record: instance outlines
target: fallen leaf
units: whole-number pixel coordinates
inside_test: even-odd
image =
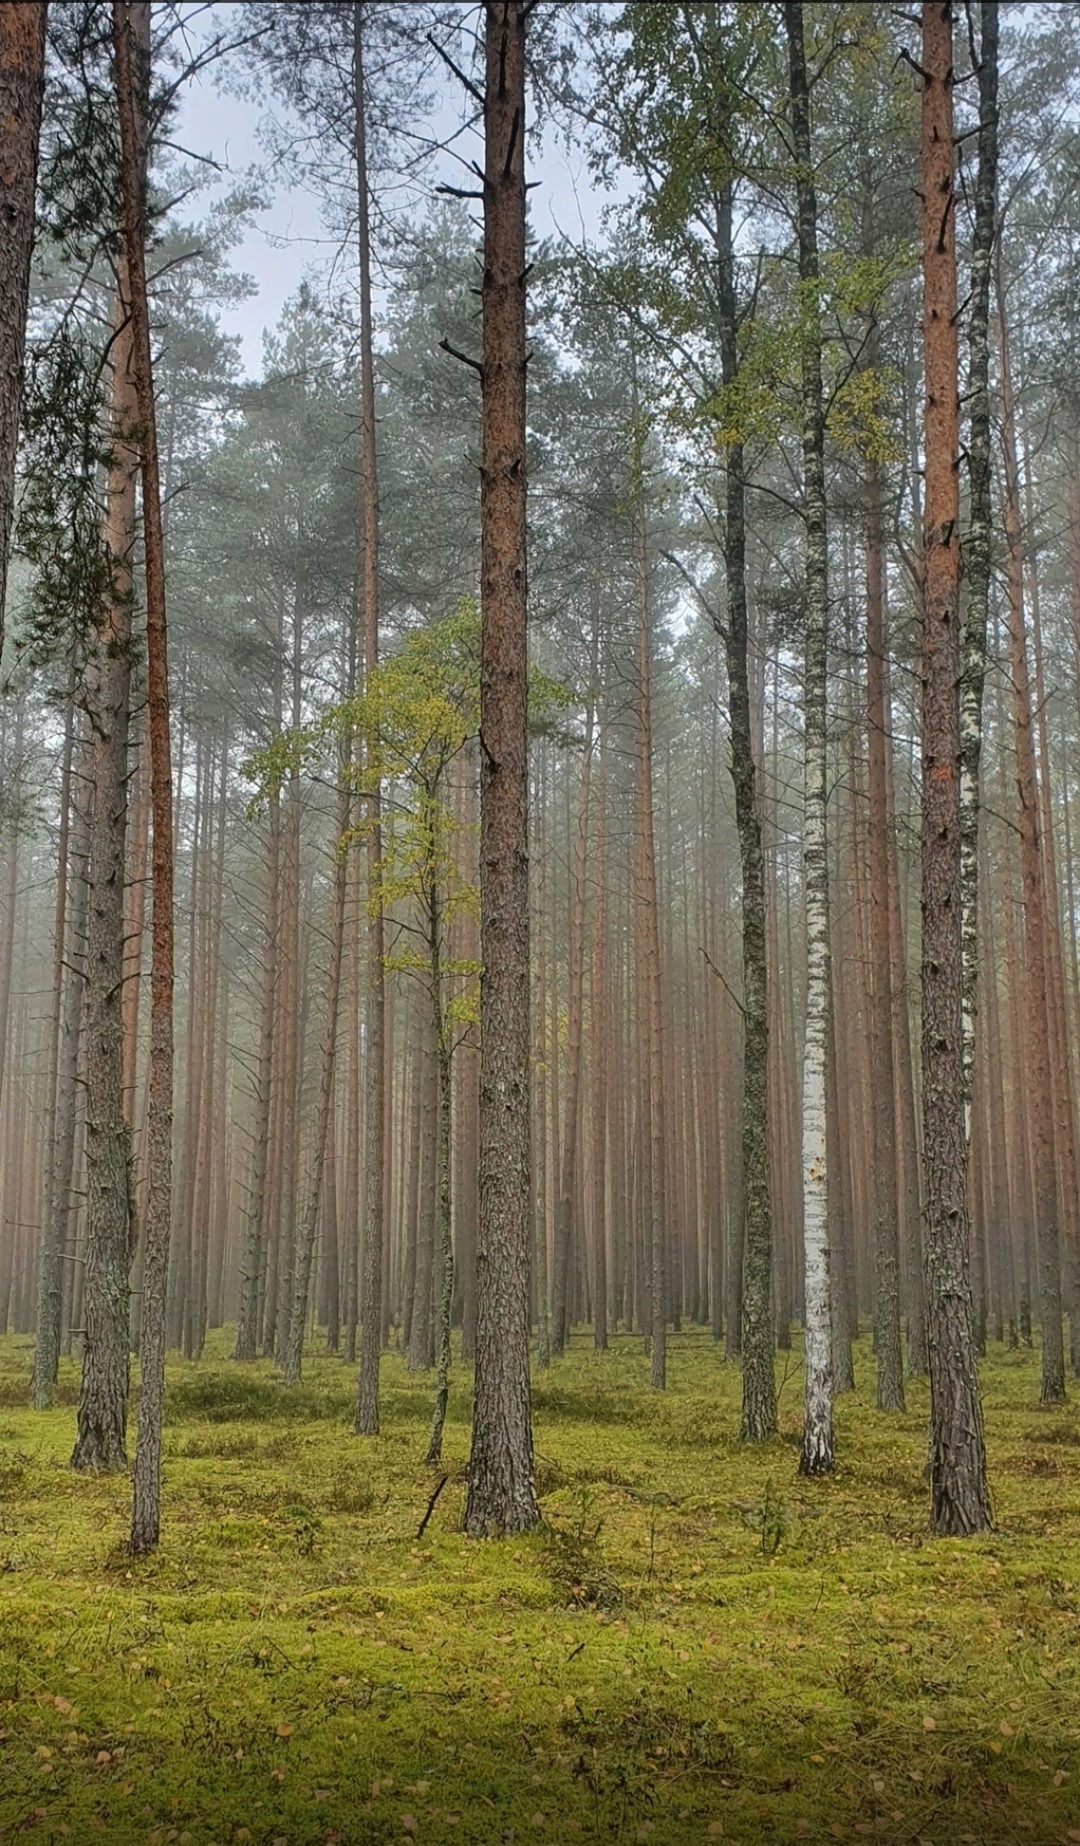
[[[418,1825],[417,1819],[412,1814],[404,1814],[401,1819],[401,1825],[404,1831],[411,1833],[416,1832]]]
[[[923,1716],[922,1727],[926,1733],[935,1731],[937,1727],[936,1720],[930,1715]]]
[[[275,1734],[278,1738],[283,1739],[290,1737],[293,1733],[293,1725],[282,1722],[277,1724],[275,1730]]]

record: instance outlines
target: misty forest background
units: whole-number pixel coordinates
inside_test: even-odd
[[[1080,946],[1080,6],[697,3],[55,4],[0,8],[7,62],[42,60],[41,145],[3,150],[34,244],[24,308],[13,260],[0,284],[6,375],[24,382],[0,419],[13,462],[0,721],[0,1564],[0,1721],[16,1766],[0,1829],[184,1840],[686,1838],[1080,1840],[1074,1777],[1080,1609]],[[257,293],[238,252],[279,193],[293,200],[292,289],[251,376],[241,356]],[[186,144],[190,87],[260,118],[260,168],[231,176]]]

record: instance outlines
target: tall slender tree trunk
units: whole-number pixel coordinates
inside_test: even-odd
[[[870,904],[871,1104],[873,1135],[873,1209],[875,1265],[875,1348],[877,1367],[877,1408],[900,1412],[905,1408],[900,1323],[900,1280],[895,1070],[893,1057],[895,1025],[890,903],[890,824],[887,755],[891,745],[888,727],[887,671],[881,481],[877,464],[869,463],[866,473],[866,680],[868,760],[868,827]]]
[[[828,781],[827,740],[828,570],[817,214],[802,4],[786,0],[784,10],[789,56],[790,102],[796,170],[800,280],[804,289],[801,364],[803,480],[803,515],[805,534],[804,838],[804,895],[807,953],[807,982],[802,1094],[802,1164],[805,1271],[805,1415],[799,1471],[816,1475],[833,1470],[832,1348],[826,1117],[826,1066],[830,996],[829,893],[826,814]]]
[[[381,791],[375,782],[366,803],[367,947],[365,1006],[365,1206],[361,1300],[361,1351],[355,1433],[371,1436],[379,1432],[379,1369],[383,1320],[387,1113],[384,935],[381,895]],[[353,7],[354,149],[356,167],[360,293],[362,622],[365,681],[376,670],[379,650],[379,515],[371,290],[371,253],[367,151],[367,105],[363,55],[364,5],[358,0]]]
[[[991,1527],[982,1421],[973,1338],[969,1259],[962,1005],[963,961],[961,905],[959,647],[959,403],[953,135],[953,16],[951,0],[922,0],[922,62],[923,82],[921,156],[925,385],[925,479],[922,678],[922,978],[923,1158],[928,1341],[931,1389],[930,1461],[933,1529],[941,1535],[966,1536]]]
[[[978,853],[983,702],[992,566],[993,521],[989,318],[992,264],[997,228],[998,114],[998,0],[980,0],[981,36],[978,72],[979,100],[978,160],[968,322],[968,374],[966,395],[969,409],[968,468],[970,489],[968,525],[963,542],[963,587],[960,696],[961,762],[960,806],[964,971],[963,975],[965,1103],[970,1111],[978,989]]]
[[[271,792],[267,828],[263,915],[264,929],[260,993],[260,1022],[253,1130],[251,1189],[248,1209],[241,1234],[239,1261],[239,1298],[235,1358],[243,1362],[256,1359],[259,1341],[261,1281],[265,1270],[269,1147],[272,1113],[279,920],[278,907],[279,873],[279,800],[275,789]]]
[[[323,1201],[335,1078],[348,874],[347,839],[351,798],[348,756],[341,767],[330,896],[326,985],[318,1096],[308,1191],[297,1244],[287,1338],[282,1369],[286,1384],[296,1384],[300,1377],[313,1262]]]
[[[50,1022],[48,1100],[44,1150],[45,1178],[38,1274],[38,1307],[33,1373],[33,1408],[50,1408],[58,1372],[63,1294],[63,1263],[69,1214],[74,1143],[78,1029],[82,1005],[81,952],[85,917],[80,899],[85,893],[85,824],[87,813],[82,761],[75,763],[76,719],[73,699],[68,699],[60,795],[60,821],[53,957],[53,1008]]]
[[[36,187],[44,79],[47,7],[43,0],[5,0],[0,6],[0,195],[5,203],[0,219],[0,653],[4,636],[4,609],[15,503],[16,460],[23,375],[31,260],[34,239]]]
[[[90,844],[85,1037],[86,1225],[83,1362],[76,1441],[70,1465],[81,1472],[126,1468],[126,1416],[129,1373],[129,1273],[132,1251],[130,1132],[123,1110],[123,945],[131,663],[132,553],[134,544],[139,415],[134,369],[131,294],[126,257],[120,256],[112,349],[112,457],[106,488],[105,540],[112,567],[112,588],[95,638],[86,691],[93,734],[94,811]]]
[[[595,710],[595,665],[598,643],[599,586],[594,587],[593,680],[587,697],[585,737],[571,856],[567,955],[568,961],[566,1083],[562,1152],[555,1226],[555,1285],[553,1293],[552,1343],[555,1353],[564,1351],[571,1323],[571,1265],[581,1237],[576,1237],[574,1219],[578,1203],[578,1178],[583,1062],[583,1040],[586,878]]]
[[[768,1052],[769,1035],[765,879],[759,794],[759,767],[754,754],[750,709],[748,613],[746,579],[745,460],[743,446],[736,442],[726,448],[724,545],[727,621],[723,634],[728,682],[730,756],[742,877],[743,1060],[741,1146],[741,1225],[736,1221],[729,1280],[728,1330],[731,1357],[741,1348],[743,1368],[741,1440],[764,1441],[776,1432],[777,1419],[771,1307],[772,1269],[772,1222],[769,1185]],[[717,210],[718,289],[722,378],[727,385],[735,384],[739,370],[732,189],[729,182],[719,199]]]
[[[1035,682],[1035,708],[1038,743],[1038,785],[1043,866],[1048,1006],[1053,1082],[1055,1148],[1058,1162],[1060,1224],[1063,1237],[1070,1326],[1070,1360],[1073,1376],[1080,1376],[1080,1168],[1076,1139],[1075,1099],[1064,966],[1057,859],[1052,804],[1050,755],[1037,562],[1034,551],[1030,552],[1028,573]],[[1029,532],[1034,530],[1034,509],[1029,459],[1025,446],[1025,508]]]
[[[129,282],[134,384],[139,430],[147,610],[147,702],[151,766],[152,852],[151,992],[146,1231],[140,1354],[140,1394],[129,1549],[138,1556],[157,1545],[160,1526],[161,1437],[164,1387],[166,1297],[171,1209],[171,1155],[173,1088],[173,991],[174,969],[172,795],[165,568],[145,252],[145,202],[151,45],[149,0],[113,0],[113,35],[122,159],[123,243]]]
[[[1024,601],[1021,513],[1014,399],[1005,305],[999,282],[998,300],[1003,422],[1002,438],[1005,482],[1006,596],[1008,613],[1023,908],[1027,1044],[1025,1087],[1028,1099],[1033,1174],[1042,1358],[1042,1402],[1057,1403],[1065,1398],[1060,1242],[1054,1116],[1044,854],[1041,833]]]
[[[485,0],[485,104],[481,521],[481,733],[483,756],[481,800],[481,960],[480,1207],[478,1242],[478,1315],[474,1410],[465,1525],[471,1536],[509,1534],[534,1527],[539,1518],[534,1485],[528,1350],[528,1283],[531,1170],[529,1082],[529,963],[526,489],[525,39],[527,7],[523,0]]]
[[[449,1396],[451,1360],[451,1324],[454,1281],[454,1258],[452,1234],[451,1124],[452,1114],[452,1050],[446,1017],[443,968],[443,904],[438,882],[438,866],[441,850],[436,846],[427,897],[428,948],[430,976],[431,1021],[436,1088],[435,1182],[435,1247],[438,1260],[439,1289],[435,1321],[436,1388],[432,1426],[425,1462],[429,1466],[438,1466],[442,1458],[442,1443]]]
[[[607,1021],[610,998],[608,991],[607,854],[607,720],[602,706],[599,715],[599,769],[596,793],[595,901],[593,915],[590,991],[590,1169],[593,1260],[593,1322],[595,1350],[606,1350],[608,1342],[607,1181],[608,1138]]]
[[[650,1382],[654,1389],[665,1389],[668,1304],[667,1271],[668,1241],[665,1189],[665,1098],[659,914],[654,828],[652,714],[652,605],[643,455],[640,450],[634,464],[637,472],[635,539],[638,605],[635,731],[635,859],[634,882],[636,1015],[640,1042],[641,1143],[643,1160],[644,1265],[647,1273],[650,1320]]]

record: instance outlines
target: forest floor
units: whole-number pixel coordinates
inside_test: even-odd
[[[432,1383],[385,1359],[382,1437],[362,1442],[350,1434],[354,1378],[336,1359],[310,1358],[304,1384],[288,1392],[266,1367],[229,1365],[224,1338],[201,1364],[170,1366],[162,1548],[138,1565],[124,1555],[129,1482],[70,1473],[76,1374],[66,1366],[57,1410],[38,1416],[25,1409],[28,1342],[0,1344],[0,1839],[179,1843],[183,1846],[355,1846],[380,1840],[470,1846],[858,1840],[1036,1846],[1080,1839],[1080,1390],[1065,1408],[1039,1410],[1037,1355],[993,1351],[982,1371],[997,1531],[984,1541],[934,1541],[927,1534],[926,1385],[912,1384],[906,1417],[877,1414],[865,1340],[855,1393],[839,1402],[836,1477],[805,1483],[795,1473],[802,1373],[795,1353],[781,1387],[782,1436],[754,1452],[735,1441],[740,1377],[699,1330],[671,1340],[668,1393],[651,1394],[640,1341],[623,1336],[601,1357],[582,1344],[535,1384],[538,1477],[546,1528],[522,1542],[476,1544],[462,1538],[469,1377],[459,1369],[446,1435],[448,1480],[421,1540],[416,1535],[435,1483],[423,1464]]]

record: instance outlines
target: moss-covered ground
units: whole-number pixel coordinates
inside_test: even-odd
[[[536,1383],[536,1439],[545,1530],[520,1542],[475,1544],[461,1535],[469,1378],[459,1370],[447,1431],[448,1480],[421,1539],[416,1536],[435,1482],[423,1466],[431,1383],[384,1361],[384,1434],[372,1442],[350,1435],[353,1377],[336,1359],[311,1358],[303,1385],[287,1392],[266,1367],[237,1368],[220,1355],[170,1368],[163,1546],[138,1565],[124,1555],[129,1483],[70,1473],[75,1373],[65,1370],[58,1409],[41,1417],[25,1409],[27,1343],[0,1346],[0,1838],[306,1846],[386,1841],[485,1843],[767,1841],[1080,1842],[1080,1394],[1064,1409],[1039,1410],[1037,1355],[993,1352],[982,1369],[997,1532],[975,1543],[932,1541],[926,1532],[925,1386],[913,1384],[903,1419],[874,1411],[870,1355],[860,1352],[858,1392],[839,1404],[837,1475],[811,1484],[796,1477],[800,1376],[795,1356],[781,1389],[782,1437],[758,1452],[736,1443],[739,1375],[697,1331],[672,1340],[669,1392],[651,1394],[640,1342],[622,1337],[604,1357],[582,1345]]]

